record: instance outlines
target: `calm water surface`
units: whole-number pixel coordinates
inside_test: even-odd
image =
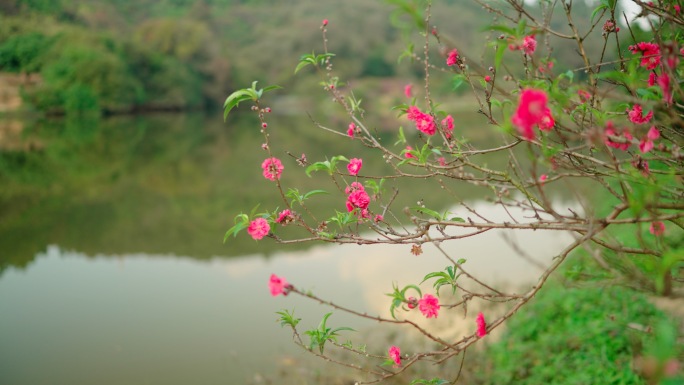
[[[86,122],[39,122],[26,126],[12,148],[5,147],[0,154],[0,295],[0,382],[10,384],[230,384],[257,383],[268,379],[286,384],[280,373],[284,361],[312,365],[292,343],[290,333],[278,325],[274,311],[295,308],[305,327],[316,326],[328,309],[293,296],[271,298],[266,285],[270,273],[280,274],[299,287],[357,309],[383,315],[388,314],[387,294],[395,281],[403,284],[420,282],[427,272],[443,269],[447,262],[428,246],[419,258],[410,254],[408,246],[324,246],[283,248],[266,239],[258,244],[244,235],[224,245],[221,238],[235,214],[260,202],[276,201],[272,186],[257,177],[264,154],[258,150],[261,140],[253,122],[247,119],[240,129],[227,128],[218,120],[201,116],[179,115]],[[446,246],[457,258],[467,258],[470,270],[493,283],[528,284],[540,270],[514,254],[501,233],[492,232]],[[320,152],[307,154],[310,160],[332,151],[352,157],[364,157],[364,171],[382,173],[382,164],[374,166],[367,154],[345,143],[335,143],[335,148],[324,147],[324,138],[298,130],[299,124],[292,124],[281,138],[295,154],[312,147]],[[544,264],[568,239],[560,233],[520,232],[515,234],[522,246],[532,246],[531,257]],[[367,327],[363,322],[337,311],[329,320],[333,326]],[[286,181],[314,189],[317,184],[301,172],[286,173]],[[484,203],[476,204],[479,210],[502,216]],[[294,161],[286,163],[286,170],[296,170]]]

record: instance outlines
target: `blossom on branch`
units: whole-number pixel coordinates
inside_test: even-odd
[[[279,180],[284,169],[282,162],[278,158],[272,157],[273,158],[268,158],[264,160],[261,166],[263,170],[263,176],[267,179],[274,181],[278,178]]]
[[[656,221],[651,223],[649,230],[650,233],[658,237],[663,235],[665,231],[665,226],[663,222],[660,221]]]
[[[537,126],[540,130],[547,131],[554,127],[555,121],[547,104],[548,98],[545,92],[541,90],[531,89],[526,89],[521,92],[518,106],[512,118],[512,123],[517,127],[518,131],[525,139],[530,140],[534,139],[534,127]]]
[[[635,104],[632,108],[627,110],[629,119],[632,123],[639,124],[643,124],[649,122],[653,116],[653,111],[648,112],[644,117],[641,105]]]
[[[267,220],[263,218],[257,218],[250,223],[247,230],[248,234],[255,240],[259,240],[268,234],[270,230],[270,226]]]
[[[653,43],[644,42],[640,42],[634,45],[628,47],[633,54],[640,53],[642,54],[641,64],[640,65],[647,68],[649,70],[653,70],[659,65],[661,61],[660,48],[657,44]]]
[[[291,287],[285,279],[274,274],[273,273],[270,277],[268,285],[272,296],[287,295],[288,291]]]
[[[477,328],[477,333],[478,337],[482,338],[483,337],[487,334],[486,325],[486,324],[483,313],[481,311],[477,316],[476,320]]]
[[[388,350],[388,353],[391,360],[393,360],[395,364],[393,365],[396,367],[400,367],[401,365],[401,355],[400,348],[396,346],[392,345]]]
[[[459,56],[457,49],[453,49],[453,50],[449,52],[446,62],[447,66],[453,66],[457,64],[458,60],[458,54]]]
[[[285,209],[279,213],[277,220],[276,218],[276,223],[283,224],[287,224],[293,221],[294,217],[290,209]]]
[[[529,56],[530,56],[535,52],[537,44],[536,39],[534,35],[529,35],[524,38],[522,47],[524,52]]]
[[[410,106],[407,111],[407,115],[408,119],[412,121],[416,124],[416,128],[420,131],[430,136],[436,134],[436,127],[433,116],[429,114],[421,112],[418,107],[414,106]]]
[[[427,318],[435,318],[438,316],[438,312],[440,308],[440,305],[438,299],[432,295],[426,293],[418,302],[419,309],[423,315]]]
[[[347,167],[349,173],[354,176],[358,175],[359,172],[362,167],[362,159],[356,158],[352,158],[349,163]]]

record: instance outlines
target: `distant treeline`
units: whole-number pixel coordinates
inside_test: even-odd
[[[85,111],[116,113],[146,110],[193,109],[217,106],[235,88],[241,88],[255,80],[288,86],[299,57],[314,50],[323,51],[319,28],[322,18],[329,18],[329,49],[336,54],[335,69],[345,79],[385,76],[421,77],[421,67],[406,60],[398,65],[397,59],[406,48],[409,38],[404,29],[412,19],[398,10],[413,3],[407,0],[368,1],[364,0],[135,0],[0,0],[0,71],[39,75],[42,81],[23,90],[24,102],[40,112],[67,114]],[[443,36],[453,38],[442,41],[444,49],[456,46],[468,56],[470,61],[487,65],[488,51],[481,31],[486,24],[492,23],[492,17],[474,1],[443,0],[434,2],[432,20]],[[582,66],[571,47],[567,45],[567,60],[561,60],[560,66]],[[574,9],[589,16],[591,9],[580,3]],[[422,51],[421,37],[413,33],[416,51]]]

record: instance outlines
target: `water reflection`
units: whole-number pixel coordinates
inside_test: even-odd
[[[419,282],[427,272],[443,269],[447,262],[426,245],[423,256],[411,256],[409,246],[317,246],[303,251],[304,245],[282,246],[268,240],[257,243],[244,235],[222,244],[223,234],[232,223],[231,216],[262,202],[275,206],[278,198],[270,182],[259,177],[263,157],[258,122],[246,115],[226,127],[218,114],[209,117],[201,115],[167,115],[93,120],[28,122],[22,132],[23,145],[0,149],[0,321],[0,374],[12,384],[135,383],[166,384],[248,383],[256,373],[271,379],[279,375],[273,365],[283,357],[298,357],[287,331],[278,328],[274,311],[295,308],[305,327],[315,326],[327,309],[295,297],[271,298],[266,289],[267,276],[276,272],[299,286],[340,303],[372,313],[388,315],[387,296],[394,280],[402,284]],[[492,231],[481,236],[444,245],[454,257],[468,259],[467,268],[490,282],[521,284],[538,272],[537,267],[516,257],[499,233]],[[307,118],[284,117],[269,128],[283,148],[317,161],[332,153],[364,158],[364,173],[381,176],[387,172],[385,162],[352,140],[331,140],[327,134],[313,129]],[[566,240],[560,233],[527,232],[516,232],[522,245],[543,265]],[[277,150],[287,166],[283,181],[306,191],[320,188],[325,176],[308,177],[283,150]],[[399,187],[398,207],[414,204],[417,199],[446,208],[453,203],[437,199],[439,188],[417,189],[409,183]],[[344,206],[344,199],[332,194],[311,200],[312,211]],[[361,329],[368,325],[338,312],[329,321]],[[467,186],[454,186],[464,200],[483,195]],[[473,204],[492,219],[505,214],[492,212],[490,206]],[[454,215],[467,216],[455,206]],[[489,165],[503,160],[491,159]]]
[[[317,246],[305,252],[276,253],[269,259],[247,256],[227,259],[213,258],[202,261],[180,256],[138,254],[116,255],[99,254],[92,256],[54,246],[37,255],[36,261],[28,270],[8,269],[0,281],[0,370],[4,379],[14,384],[50,383],[55,384],[96,383],[105,385],[127,383],[172,384],[250,383],[256,374],[263,378],[278,379],[277,383],[291,383],[277,372],[276,363],[289,356],[301,361],[302,354],[292,345],[289,332],[278,327],[274,312],[283,308],[296,310],[306,328],[315,326],[328,309],[294,296],[271,298],[265,282],[273,271],[298,286],[341,304],[374,314],[388,316],[388,299],[383,293],[391,291],[392,283],[418,283],[427,272],[443,269],[447,262],[429,245],[421,256],[412,256],[407,246],[380,245],[370,247],[344,246]],[[538,268],[517,257],[500,233],[491,232],[475,238],[454,242],[446,247],[454,256],[467,258],[466,267],[474,274],[490,283],[530,284]],[[531,246],[531,257],[543,266],[568,240],[568,236],[560,232],[522,231],[515,235],[523,245]],[[361,330],[374,325],[336,311],[329,321],[334,325],[345,325]],[[379,346],[369,345],[369,349],[379,352],[387,348],[381,341]],[[478,210],[496,216],[486,206]],[[360,343],[354,333],[349,338]],[[424,290],[432,290],[426,282]],[[475,324],[464,320],[463,325]]]

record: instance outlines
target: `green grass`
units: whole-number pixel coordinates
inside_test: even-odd
[[[670,379],[666,382],[659,382],[655,375],[651,379],[656,382],[648,382],[636,372],[634,363],[640,360],[639,356],[653,357],[660,366],[678,354],[681,363],[682,347],[676,345],[676,324],[653,305],[644,294],[620,287],[566,288],[558,284],[549,284],[534,301],[518,313],[508,322],[506,335],[502,340],[489,347],[484,353],[483,363],[485,367],[481,374],[482,384],[565,384],[611,384],[682,383],[683,377]]]

